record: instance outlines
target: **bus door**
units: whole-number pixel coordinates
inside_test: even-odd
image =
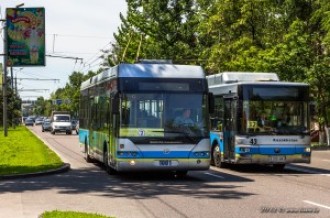
[[[227,96],[229,97],[224,97],[224,123],[223,127],[224,139],[224,158],[226,159],[233,160],[235,157],[235,137],[236,129],[237,112],[236,114],[238,104],[237,97],[233,96]]]
[[[89,139],[89,145],[91,150],[95,151],[95,146],[96,146],[95,142],[96,138],[95,132],[97,123],[96,122],[97,108],[97,104],[94,102],[96,101],[95,97],[91,97],[89,100],[90,107],[89,114],[90,119],[89,126],[89,135],[88,133]]]
[[[117,144],[117,140],[119,133],[119,128],[120,130],[119,123],[119,110],[120,101],[119,94],[117,93],[111,93],[107,103],[108,105],[108,112],[107,119],[109,131],[109,152],[110,164],[114,164],[115,163],[116,153],[117,152],[116,148]]]

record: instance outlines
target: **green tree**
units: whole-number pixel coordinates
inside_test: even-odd
[[[69,80],[66,84],[64,88],[60,88],[55,91],[55,92],[51,94],[51,98],[50,102],[47,103],[47,110],[50,116],[52,110],[58,110],[69,111],[71,112],[73,116],[77,117],[78,115],[79,107],[80,87],[83,81],[84,81],[97,74],[96,72],[90,71],[85,75],[80,72],[74,72],[69,76]],[[57,101],[55,100],[61,100],[62,103],[58,105],[53,103]],[[50,103],[52,103],[52,107],[51,105]]]
[[[46,102],[44,98],[45,97],[38,97],[35,103],[34,108],[34,114],[39,115],[45,115],[46,109]]]
[[[196,12],[196,8],[193,0],[189,0],[175,1],[171,0],[163,1],[149,0],[151,1],[127,0],[128,6],[128,11],[126,17],[120,16],[122,24],[118,31],[118,33],[114,35],[116,42],[109,60],[113,60],[110,64],[123,62],[127,62],[131,63],[135,62],[139,59],[170,59],[177,63],[195,63],[198,57],[197,28],[198,22]]]

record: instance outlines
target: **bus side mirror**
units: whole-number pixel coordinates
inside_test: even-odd
[[[214,97],[213,93],[210,92],[208,95],[209,109],[209,113],[212,114],[214,113],[214,108],[215,106],[214,101]]]

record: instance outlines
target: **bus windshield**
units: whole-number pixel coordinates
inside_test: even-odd
[[[152,93],[148,92],[142,93],[128,93],[122,94],[121,108],[120,137],[130,138],[135,143],[181,143],[194,143],[202,138],[208,137],[208,127],[207,123],[208,118],[207,107],[207,95],[203,93],[185,93],[168,92],[164,93],[160,92]],[[185,102],[181,100],[185,98]]]
[[[242,127],[241,131],[245,133],[264,134],[283,134],[287,135],[294,134],[307,134],[309,125],[308,120],[308,103],[304,101],[282,101],[270,100],[266,101],[262,100],[243,100],[243,104]]]

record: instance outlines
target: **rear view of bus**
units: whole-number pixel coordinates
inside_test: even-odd
[[[80,119],[79,140],[86,154],[86,160],[96,159],[104,163],[109,173],[114,173],[118,171],[174,171],[178,174],[184,175],[190,170],[209,170],[210,160],[209,123],[208,88],[204,72],[200,66],[177,65],[162,63],[140,63],[138,64],[120,64],[98,75],[83,83],[81,89]],[[181,122],[183,118],[189,113],[189,123]]]
[[[303,83],[281,82],[276,74],[270,73],[225,72],[225,73],[214,75],[208,77],[209,88],[215,97],[215,112],[211,116],[212,129],[211,134],[211,138],[213,161],[216,166],[221,167],[229,163],[240,164],[249,164],[254,163],[272,165],[278,169],[283,169],[286,163],[310,163],[311,157],[309,127],[309,85]]]

